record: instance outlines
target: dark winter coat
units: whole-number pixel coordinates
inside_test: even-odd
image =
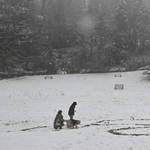
[[[57,128],[62,126],[62,122],[63,116],[61,114],[57,114],[54,121],[54,128],[57,129]]]
[[[74,108],[75,110],[75,105],[77,104],[73,103],[70,107],[68,113],[69,116],[74,116],[74,110],[75,112]]]

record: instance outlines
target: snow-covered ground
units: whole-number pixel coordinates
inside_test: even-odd
[[[3,80],[0,81],[0,150],[93,150],[139,150],[150,150],[150,83],[146,79],[146,75],[142,75],[143,71],[137,71],[133,72],[110,73],[94,74],[52,75],[52,80],[50,77],[45,79],[45,76],[29,76]],[[65,125],[62,130],[57,131],[53,129],[53,122],[58,110],[62,110],[63,112],[64,119],[69,119],[68,110],[73,101],[77,101],[76,112],[74,118],[82,121],[78,129],[68,129]],[[114,90],[115,84],[124,84],[124,90]],[[116,74],[121,75],[123,77],[115,76]]]

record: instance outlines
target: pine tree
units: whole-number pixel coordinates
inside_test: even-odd
[[[116,29],[115,33],[116,31],[114,38],[114,43],[115,49],[113,51],[113,57],[115,61],[115,63],[119,65],[124,59],[125,59],[123,54],[128,50],[128,40],[129,26],[128,13],[126,9],[126,2],[123,0],[122,0],[118,6],[116,12],[116,19],[115,21],[116,25]]]

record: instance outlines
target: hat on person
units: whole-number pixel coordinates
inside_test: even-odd
[[[62,112],[62,110],[60,110],[59,109],[58,114],[61,114]]]
[[[74,105],[77,105],[77,102],[73,102]]]

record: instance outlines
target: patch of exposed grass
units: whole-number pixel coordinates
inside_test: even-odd
[[[126,128],[114,129],[108,130],[108,132],[115,135],[119,135],[130,136],[150,136],[150,134],[128,134],[119,132],[117,131],[126,130],[133,129],[137,129],[150,128],[150,127],[130,127]]]
[[[28,128],[20,130],[21,131],[27,131],[36,129],[43,128],[47,128],[49,126],[37,126],[39,127]]]

